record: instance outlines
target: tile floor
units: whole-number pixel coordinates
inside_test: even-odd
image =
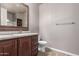
[[[47,49],[46,47],[45,52],[41,52],[41,51],[38,52],[38,56],[69,56],[69,55],[56,51],[54,51],[48,48]]]

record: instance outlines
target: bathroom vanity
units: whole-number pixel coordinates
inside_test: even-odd
[[[3,35],[3,38],[1,35],[0,40],[0,56],[36,56],[38,52],[38,35],[36,34],[32,34],[34,33],[30,34],[32,33],[28,34],[16,34],[12,36],[13,35]]]
[[[37,55],[38,51],[38,34],[36,33],[19,33],[15,34],[17,33],[13,34],[9,34],[9,33],[6,35],[0,35],[0,56],[33,56]],[[7,31],[5,32],[10,31],[20,31],[18,32],[25,31],[29,31],[29,8],[26,4],[20,3],[1,3],[0,6],[1,4],[0,11],[1,9],[0,13],[0,17],[1,15],[0,20],[0,34],[3,30],[3,32]]]

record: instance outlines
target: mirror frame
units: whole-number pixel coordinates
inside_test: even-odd
[[[23,3],[19,3],[25,6],[26,8],[27,6],[27,27],[23,27],[15,26],[6,26],[0,25],[0,31],[21,31],[19,30],[28,31],[29,29],[29,6]]]

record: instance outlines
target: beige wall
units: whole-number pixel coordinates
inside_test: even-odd
[[[37,32],[38,34],[39,30],[39,9],[38,4],[31,3],[27,3],[25,4],[29,6],[29,30],[32,32]]]
[[[41,4],[39,10],[40,11],[39,14],[40,18],[39,16],[39,20],[40,26],[39,24],[40,34],[42,39],[48,41],[47,47],[48,46],[54,48],[60,49],[61,50],[70,52],[75,54],[79,54],[79,4]],[[58,25],[58,26],[55,24],[60,23],[68,23],[69,22],[74,22],[77,24],[65,25]]]

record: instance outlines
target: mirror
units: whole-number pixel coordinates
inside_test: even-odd
[[[0,26],[9,26],[22,27],[28,27],[28,8],[25,4],[21,3],[0,3]]]

